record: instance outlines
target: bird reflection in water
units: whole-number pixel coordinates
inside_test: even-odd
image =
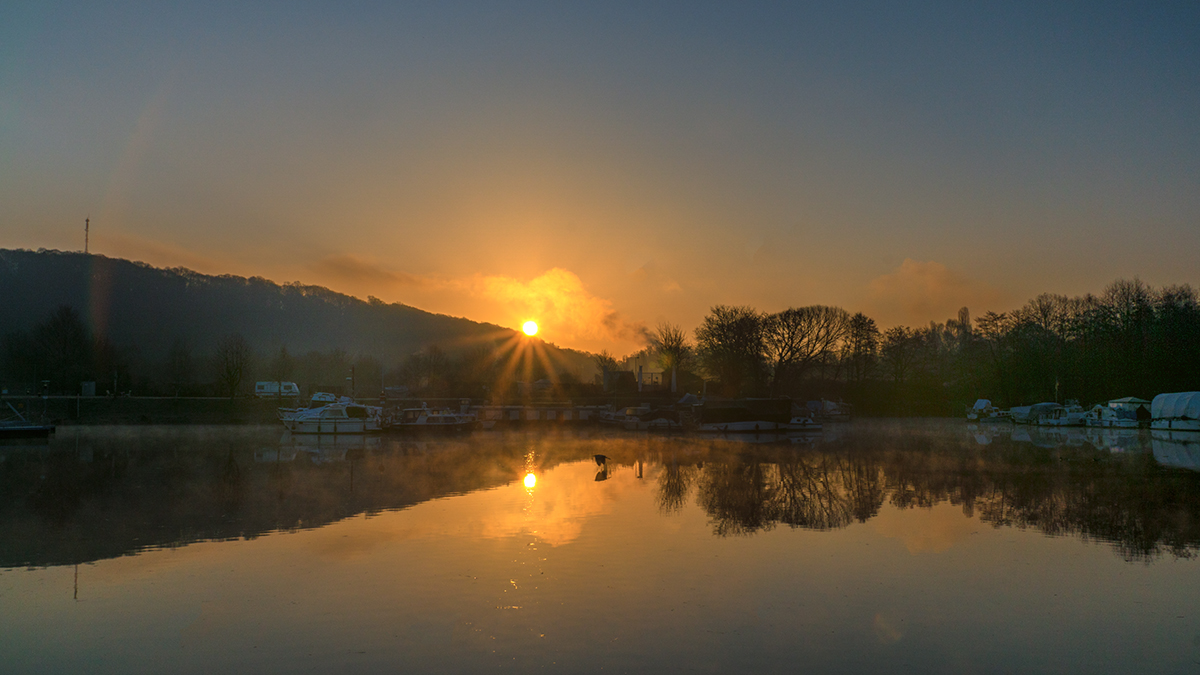
[[[595,481],[599,482],[607,480],[609,477],[609,469],[607,463],[607,456],[602,454],[594,454],[594,459],[599,468],[595,477]]]

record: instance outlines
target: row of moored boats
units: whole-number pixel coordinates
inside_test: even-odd
[[[843,404],[821,401],[800,405],[788,399],[743,399],[705,402],[690,394],[675,404],[658,408],[639,406],[603,410],[590,419],[600,425],[638,431],[692,431],[710,433],[747,433],[764,434],[820,431],[823,422],[849,419],[848,408]],[[482,420],[465,405],[458,411],[427,407],[386,410],[382,407],[366,405],[348,398],[318,392],[307,407],[278,409],[278,417],[286,429],[296,434],[359,434],[386,431],[465,431],[494,426],[495,420]]]
[[[1048,402],[1027,406],[1019,406],[1004,410],[994,407],[988,399],[979,399],[967,412],[967,420],[980,423],[1011,423],[1053,427],[1087,427],[1136,429],[1145,426],[1154,429],[1186,431],[1200,431],[1200,392],[1159,393],[1152,401],[1130,397],[1114,400],[1086,409],[1075,401],[1069,401],[1065,404]]]

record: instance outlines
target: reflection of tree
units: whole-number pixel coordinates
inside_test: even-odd
[[[850,522],[852,509],[843,489],[844,484],[836,458],[822,454],[802,456],[777,465],[775,475],[777,484],[771,492],[773,497],[772,512],[778,520],[794,527],[822,530],[844,527]]]
[[[763,471],[764,465],[757,462],[743,463],[707,463],[698,481],[698,504],[707,511],[715,526],[715,532],[720,536],[745,535],[760,529],[770,529],[776,520],[770,508],[768,483]]]
[[[1178,557],[1194,557],[1200,549],[1200,477],[1184,471],[1165,471],[1146,458],[1098,455],[1084,448],[1061,447],[1051,450],[998,442],[984,449],[962,445],[962,440],[939,433],[864,442],[862,437],[844,446],[834,443],[781,458],[773,454],[768,462],[745,456],[723,455],[705,462],[695,479],[698,489],[698,504],[708,512],[718,536],[743,535],[770,529],[777,523],[814,530],[837,529],[873,518],[885,501],[898,508],[928,508],[947,501],[961,507],[965,515],[993,525],[1035,530],[1054,536],[1071,536],[1112,542],[1118,553],[1127,560],[1150,560],[1166,553]],[[660,486],[660,505],[666,504],[667,490]],[[679,478],[659,477],[662,485]]]
[[[659,510],[664,514],[672,514],[677,513],[682,509],[695,478],[696,468],[691,466],[681,466],[673,454],[670,460],[666,462],[658,476],[658,493],[656,499]]]

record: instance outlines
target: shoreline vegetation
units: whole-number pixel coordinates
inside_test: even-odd
[[[771,313],[744,306],[715,305],[693,332],[666,322],[647,332],[647,347],[623,358],[564,350],[513,331],[372,300],[362,301],[322,289],[232,277],[211,277],[83,254],[2,251],[0,288],[6,296],[0,335],[0,388],[7,397],[58,395],[41,405],[47,417],[65,421],[113,419],[114,423],[273,422],[278,399],[249,399],[257,381],[296,381],[304,401],[317,391],[393,401],[442,399],[505,404],[572,401],[575,405],[672,403],[686,393],[734,398],[788,396],[796,400],[843,400],[867,416],[957,416],[978,397],[1002,407],[1074,399],[1086,403],[1200,388],[1200,301],[1189,285],[1152,287],[1136,279],[1115,281],[1099,294],[1073,297],[1043,293],[1014,311],[973,317],[966,306],[946,322],[880,329],[871,317],[832,306],[812,305]],[[105,287],[106,314],[96,299],[99,285]],[[37,415],[41,398],[26,404]]]

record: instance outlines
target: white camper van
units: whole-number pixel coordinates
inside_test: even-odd
[[[297,385],[293,382],[260,381],[255,384],[255,396],[262,398],[294,398],[299,396],[299,390]]]

